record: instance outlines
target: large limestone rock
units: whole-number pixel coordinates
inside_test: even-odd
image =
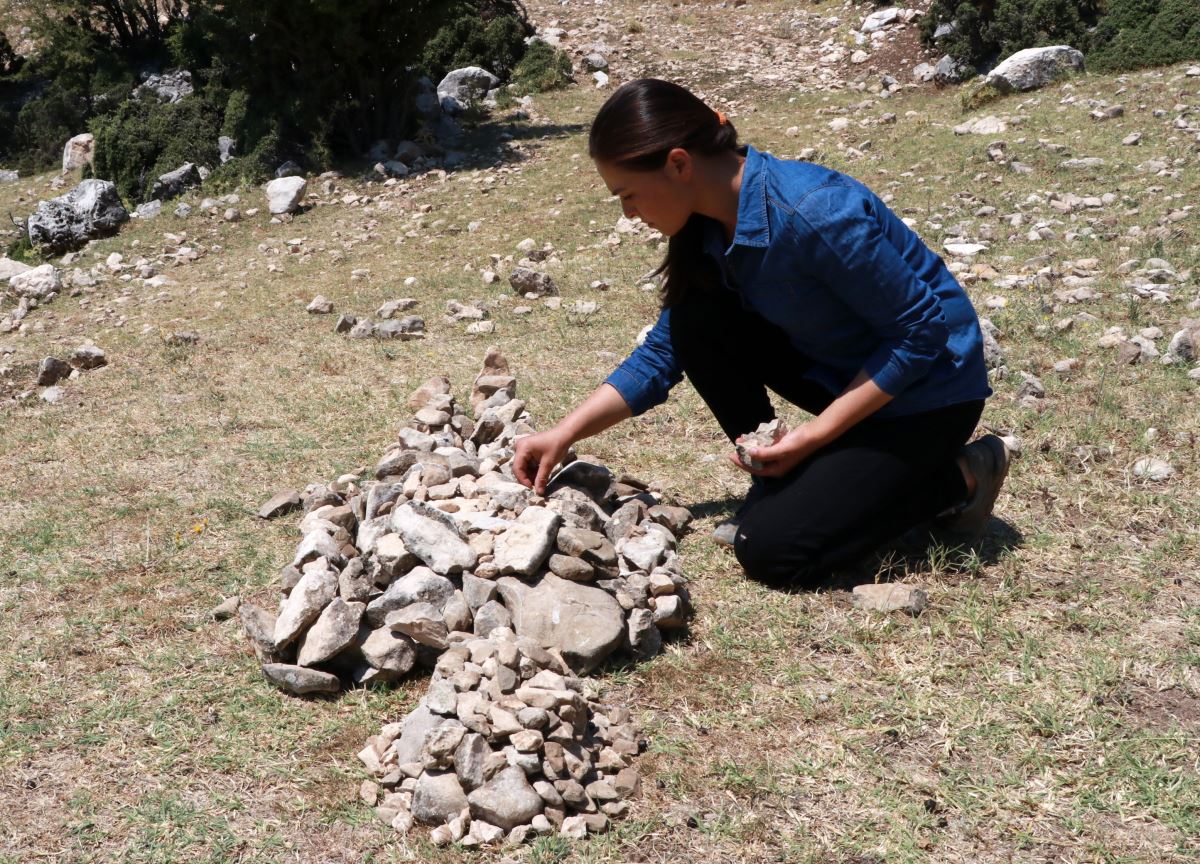
[[[544,802],[527,780],[525,772],[520,767],[512,766],[500,771],[490,780],[467,796],[472,817],[500,827],[507,832],[518,825],[528,823],[543,810]]]
[[[560,516],[553,511],[542,507],[530,506],[522,512],[515,523],[495,540],[495,563],[501,574],[533,575],[547,558],[554,547]]]
[[[365,604],[360,602],[347,602],[336,596],[322,611],[313,625],[303,636],[299,648],[297,661],[300,666],[311,666],[328,660],[350,644],[357,634]]]
[[[151,198],[161,201],[180,196],[188,188],[199,185],[202,180],[198,169],[194,164],[189,162],[172,171],[158,177],[152,188]]]
[[[570,665],[581,674],[591,671],[621,645],[625,634],[625,621],[621,607],[612,595],[598,588],[568,581],[548,573],[534,584],[526,584],[513,577],[502,577],[497,581],[498,590],[513,618],[513,627],[519,636],[530,638],[545,647],[558,649]]]
[[[289,644],[299,636],[302,631],[318,618],[325,606],[337,595],[338,585],[337,572],[322,564],[308,566],[282,606],[276,622],[274,635],[276,647],[281,648]]]
[[[274,215],[293,213],[298,210],[307,189],[307,181],[302,177],[289,176],[275,179],[269,182],[266,187],[266,193],[269,212]]]
[[[60,274],[52,264],[44,264],[13,275],[9,281],[10,291],[18,297],[22,297],[44,302],[51,299],[61,291],[62,283]]]
[[[81,133],[68,140],[65,144],[62,159],[62,173],[66,174],[92,163],[94,159],[94,135],[90,133]]]
[[[1071,72],[1083,70],[1084,60],[1082,52],[1068,46],[1060,45],[1020,50],[1007,58],[988,74],[984,83],[1004,93],[1038,89]]]
[[[0,283],[6,282],[16,275],[27,272],[33,268],[25,263],[8,258],[4,256],[0,256]]]
[[[80,247],[90,240],[115,233],[121,224],[129,220],[129,215],[121,202],[115,186],[111,182],[88,178],[65,195],[40,202],[35,211],[27,220],[27,230],[31,243],[44,253],[56,254]]]
[[[393,511],[392,525],[407,549],[419,558],[436,573],[444,575],[474,568],[477,560],[477,555],[458,530],[451,518],[437,510],[417,502],[409,502]]]
[[[472,66],[453,70],[447,74],[437,86],[437,96],[443,111],[451,115],[460,114],[471,105],[481,102],[489,91],[499,86],[500,81],[493,73],[479,67]]]

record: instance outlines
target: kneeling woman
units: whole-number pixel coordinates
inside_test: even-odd
[[[749,576],[778,584],[809,585],[913,527],[937,518],[949,535],[966,543],[978,541],[1008,469],[1008,455],[1001,440],[989,435],[965,447],[989,394],[978,319],[967,296],[940,259],[870,190],[844,174],[814,164],[781,160],[738,143],[734,126],[683,87],[645,78],[620,87],[599,111],[590,130],[589,152],[608,189],[620,199],[626,216],[639,218],[668,237],[662,314],[643,343],[596,391],[553,428],[517,441],[514,468],[517,479],[539,491],[572,444],[665,401],[669,389],[687,375],[732,442],[775,416],[767,389],[814,415],[774,444],[749,451],[760,463],[745,502],[733,519],[717,528],[716,539],[731,543]]]

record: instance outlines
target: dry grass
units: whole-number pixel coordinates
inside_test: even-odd
[[[636,472],[706,517],[683,547],[700,612],[688,637],[652,663],[609,670],[611,686],[636,710],[649,738],[646,795],[613,834],[573,846],[546,840],[508,855],[531,862],[808,862],[1191,861],[1200,853],[1200,615],[1196,386],[1181,367],[1121,366],[1094,342],[1106,326],[1160,326],[1169,337],[1196,291],[1194,279],[1173,305],[1122,301],[1119,262],[1156,254],[1200,275],[1195,210],[1160,238],[1126,234],[1194,201],[1200,179],[1194,141],[1170,128],[1175,103],[1200,103],[1200,84],[1174,69],[1117,79],[1079,79],[1074,96],[1123,100],[1127,118],[1097,126],[1058,89],[992,107],[1025,119],[1003,138],[1034,174],[1016,175],[987,162],[983,137],[955,138],[955,94],[908,94],[849,115],[899,114],[899,122],[856,130],[843,139],[866,154],[850,159],[827,130],[828,110],[861,102],[863,93],[786,100],[787,94],[747,92],[759,110],[735,118],[747,139],[783,155],[819,145],[823,159],[887,193],[931,243],[991,221],[998,235],[986,259],[1006,274],[1034,255],[1100,259],[1102,300],[1055,313],[1052,280],[1024,290],[970,285],[974,300],[1004,294],[1009,306],[993,313],[1014,376],[997,382],[984,424],[1020,436],[1026,448],[997,507],[1003,521],[978,559],[902,561],[899,573],[929,590],[932,608],[915,620],[853,611],[843,590],[789,596],[750,584],[705,535],[744,482],[719,460],[720,433],[685,386],[663,407],[585,445],[613,465]],[[380,199],[368,209],[322,205],[285,226],[162,217],[88,250],[85,263],[161,250],[171,230],[210,250],[159,293],[115,280],[34,313],[25,335],[0,337],[0,366],[27,363],[93,338],[109,352],[110,366],[69,384],[66,403],[48,407],[35,398],[0,406],[0,634],[10,647],[0,659],[0,861],[493,861],[501,856],[405,847],[356,802],[358,745],[383,721],[399,718],[423,683],[317,702],[287,698],[264,685],[233,624],[208,623],[205,611],[232,592],[273,603],[272,579],[296,540],[290,519],[264,525],[250,513],[274,491],[370,465],[405,418],[404,395],[428,375],[446,373],[464,393],[489,341],[507,352],[535,418],[549,424],[613,368],[655,307],[636,282],[660,254],[650,243],[597,249],[618,214],[587,162],[579,127],[602,95],[580,90],[538,100],[553,135],[517,124],[523,159],[492,170],[488,194],[479,170],[420,180],[406,188],[358,187]],[[586,321],[539,307],[525,319],[498,302],[494,337],[470,337],[441,317],[445,300],[498,299],[477,272],[526,236],[555,244],[565,263],[554,272],[566,299],[598,299],[602,308]],[[431,332],[424,342],[389,345],[346,341],[302,307],[318,291],[359,314],[394,296],[417,295]],[[1072,219],[1020,201],[1050,191],[1119,195],[1121,201],[1092,216],[1108,239],[1030,243],[1024,234],[1036,218]],[[1178,473],[1163,485],[1132,479],[1131,462],[1149,452],[1169,458]],[[1065,171],[1039,138],[1109,161],[1090,175]],[[1018,370],[1043,375],[1048,393],[1041,413],[1017,405]],[[982,204],[1032,211],[1022,230],[971,215]],[[1150,177],[1134,167],[1154,155],[1181,160],[1175,178]],[[1101,319],[1061,334],[1046,325],[1082,307]],[[200,332],[196,348],[167,348],[160,335],[181,328]],[[0,213],[27,187],[44,196],[45,178],[0,189]],[[1084,362],[1063,379],[1048,367],[1066,355]],[[1147,133],[1138,149],[1117,143],[1133,127]],[[613,287],[598,296],[586,286],[600,277]],[[293,237],[305,237],[304,254],[284,251]]]

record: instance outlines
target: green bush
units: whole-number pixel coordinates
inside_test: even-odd
[[[95,136],[94,175],[113,181],[123,198],[134,203],[147,200],[149,190],[158,176],[173,170],[187,162],[212,165],[219,161],[217,140],[221,127],[220,109],[205,98],[195,96],[173,104],[161,103],[149,98],[126,100],[115,110],[92,120],[91,130]]]
[[[1101,72],[1120,71],[1200,59],[1200,7],[1195,0],[1108,0],[1108,11],[1093,34],[1087,59],[1091,69]]]
[[[1081,49],[1087,44],[1089,28],[1096,22],[1103,0],[935,0],[921,24],[922,38],[927,45],[934,45],[933,34],[939,25],[953,22],[956,29],[951,35],[937,41],[936,47],[960,61],[978,66],[1002,58],[1025,48],[1057,44],[1067,44]]]
[[[0,30],[0,76],[10,75],[18,71],[23,62],[23,58],[16,54],[4,32]]]
[[[523,94],[542,92],[565,88],[572,82],[572,67],[569,55],[541,41],[535,41],[528,48],[524,56],[513,71],[512,83],[516,91]]]
[[[441,28],[425,48],[422,64],[430,76],[436,81],[453,69],[468,66],[481,66],[501,78],[507,78],[526,50],[524,39],[530,32],[530,25],[513,15],[503,15],[486,22],[472,11]]]

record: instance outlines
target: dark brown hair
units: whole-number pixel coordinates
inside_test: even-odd
[[[592,123],[589,138],[589,154],[592,159],[634,171],[654,171],[663,167],[671,149],[681,148],[693,154],[710,156],[738,149],[737,133],[734,125],[685,88],[669,82],[647,78],[629,82],[622,86],[605,102]],[[669,240],[667,254],[656,275],[666,273],[661,301],[664,308],[675,304],[691,289],[715,286],[717,279],[714,263],[701,253],[705,217],[694,213],[684,227]]]

